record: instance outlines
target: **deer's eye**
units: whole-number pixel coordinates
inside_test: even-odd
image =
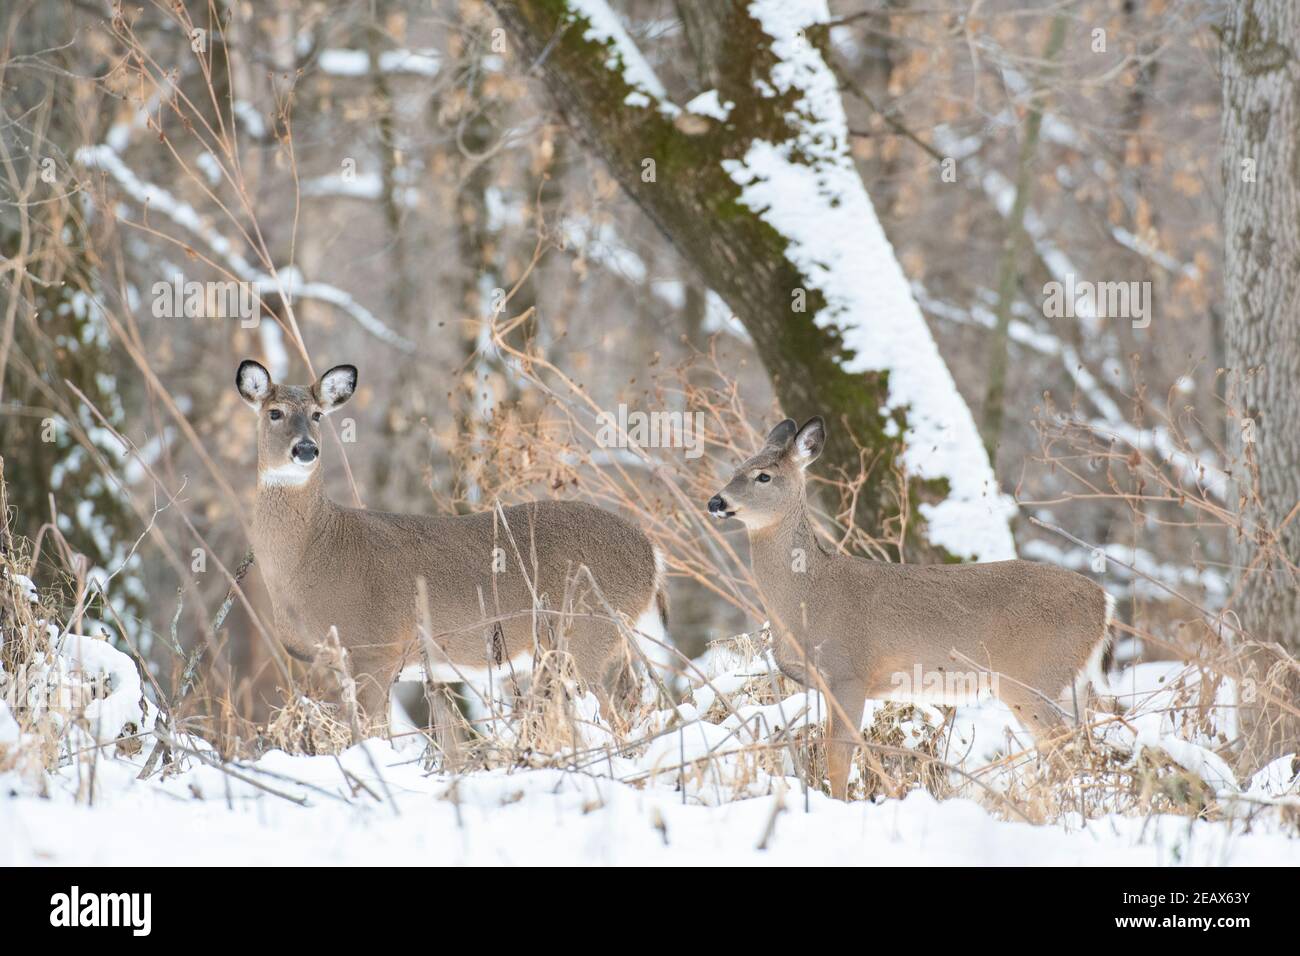
[[[322,413],[319,411],[317,411],[312,413],[312,422],[319,422],[322,417]]]
[[[273,421],[277,421],[283,418],[283,412],[278,409],[272,409],[269,413],[269,418]]]
[[[765,483],[770,482],[771,478],[770,474],[761,472],[755,477],[755,481],[761,483]]]

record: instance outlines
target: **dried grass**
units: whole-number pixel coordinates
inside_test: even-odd
[[[320,755],[341,753],[354,743],[351,725],[343,714],[341,705],[321,701],[301,694],[285,705],[274,710],[263,737],[266,746],[292,754]]]
[[[700,509],[733,464],[757,448],[760,410],[747,408],[713,354],[653,379],[648,396],[659,407],[698,411],[706,418],[705,453],[699,461],[634,446],[615,456],[596,442],[597,399],[520,339],[528,313],[507,321],[499,314],[488,331],[517,382],[541,400],[502,409],[454,455],[462,474],[472,474],[479,501],[504,501],[569,492],[632,516],[669,557],[670,573],[752,621],[763,617],[749,572],[726,536]],[[852,796],[866,801],[922,789],[938,798],[972,796],[1000,815],[1042,822],[1071,821],[1107,812],[1217,818],[1226,810],[1206,781],[1153,750],[1124,751],[1097,739],[1114,715],[1097,714],[1049,753],[1009,749],[986,767],[959,770],[952,761],[949,735],[921,707],[888,703],[864,731]],[[640,756],[662,735],[679,731],[668,702],[630,687],[629,706],[611,723],[595,722],[566,655],[558,648],[540,654],[534,674],[473,722],[446,685],[426,688],[433,718],[425,729],[427,767],[455,775],[478,769],[560,767],[586,773],[606,772],[642,786],[653,778],[642,771],[620,769],[616,760]],[[280,673],[286,701],[263,727],[253,723],[239,705],[221,654],[209,654],[189,693],[166,696],[184,685],[191,661],[175,639],[174,680],[152,688],[175,730],[203,735],[228,760],[271,745],[292,753],[338,753],[360,735],[354,705],[323,703],[292,664]],[[1049,406],[1043,416],[1041,464],[1072,479],[1060,500],[1104,500],[1144,521],[1152,497],[1181,509],[1175,524],[1241,534],[1228,509],[1149,450],[1126,445]],[[19,702],[21,677],[52,652],[43,622],[57,620],[56,607],[27,602],[15,575],[32,573],[31,556],[8,533],[7,509],[0,507],[0,622],[5,696],[24,736],[22,747],[0,745],[0,768],[37,773],[86,756],[69,752],[66,733],[78,720],[77,707],[32,709]],[[779,732],[726,753],[659,769],[653,779],[675,774],[685,799],[735,799],[794,780],[813,791],[825,788],[825,754],[820,725]],[[1178,688],[1169,703],[1188,737],[1221,734],[1212,712],[1216,684],[1242,675],[1224,634],[1233,630],[1230,612],[1205,608],[1202,595],[1176,595],[1164,604],[1194,615],[1200,627],[1194,638],[1152,625],[1130,627],[1133,636],[1192,662],[1207,679]],[[745,706],[772,706],[806,690],[761,662],[764,639],[741,634],[716,650],[732,655],[746,677],[730,694],[716,694],[700,718],[719,725]],[[902,535],[902,518],[887,519],[878,530],[852,526],[854,484],[820,483],[828,509],[818,517],[829,538],[846,550],[880,557]],[[199,443],[122,318],[107,305],[105,321],[189,442]],[[125,22],[114,26],[140,89],[147,94],[170,88]],[[182,581],[187,569],[144,511],[138,511],[152,542]],[[88,598],[83,574],[69,563],[65,577],[74,622]],[[199,139],[209,131],[184,112],[185,103],[169,96],[162,100]],[[219,650],[219,628],[192,606],[204,625],[191,636]],[[283,321],[290,344],[306,358],[307,351],[291,309]],[[274,641],[235,587],[273,661],[281,663]],[[171,504],[178,494],[144,464],[156,498]],[[701,681],[689,661],[678,660],[676,691]],[[1196,453],[1178,422],[1162,422],[1186,455]],[[256,221],[256,209],[240,207],[228,222]],[[179,506],[185,529],[214,556],[211,549]],[[349,675],[341,659],[328,669],[346,685]],[[438,502],[447,513],[466,506],[463,499]],[[1274,669],[1292,673],[1297,662],[1286,659]],[[273,263],[269,250],[259,244],[257,258]],[[223,475],[212,478],[234,501]],[[234,195],[245,196],[244,182],[234,179]],[[1161,624],[1181,616],[1163,610]],[[1279,812],[1300,816],[1290,804]]]

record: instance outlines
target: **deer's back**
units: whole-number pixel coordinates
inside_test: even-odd
[[[960,668],[951,651],[1010,674],[1039,663],[1055,672],[1075,673],[1103,631],[1107,605],[1103,590],[1084,576],[1055,566],[1020,560],[979,564],[917,566],[871,562],[839,556],[824,567],[813,583],[809,601],[811,634],[828,636],[855,671],[908,670],[917,663],[927,668]]]
[[[322,535],[329,543],[304,557],[297,599],[315,632],[336,623],[347,644],[355,646],[373,638],[390,642],[412,636],[416,619],[416,578],[425,579],[434,631],[440,634],[460,630],[478,644],[484,617],[523,616],[534,607],[534,592],[543,606],[560,611],[567,595],[579,597],[590,611],[603,610],[603,603],[580,568],[586,566],[609,607],[635,618],[652,603],[656,581],[655,554],[646,536],[622,517],[581,502],[543,501],[461,516],[427,516],[338,508]]]

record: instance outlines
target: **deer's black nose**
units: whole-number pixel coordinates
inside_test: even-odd
[[[710,514],[719,518],[728,518],[735,515],[735,511],[729,508],[725,500],[721,494],[715,494],[708,502],[707,507]]]
[[[317,445],[313,442],[309,440],[302,440],[295,443],[291,449],[291,456],[293,460],[301,464],[308,464],[314,461],[319,455],[319,450]]]

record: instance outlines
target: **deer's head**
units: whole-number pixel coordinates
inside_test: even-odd
[[[804,499],[805,469],[822,451],[825,440],[825,426],[821,417],[812,417],[800,428],[793,419],[786,419],[773,428],[761,449],[738,467],[725,487],[708,502],[708,512],[718,518],[737,517],[751,531],[767,527],[777,522]]]
[[[355,391],[358,372],[353,365],[338,365],[323,373],[317,382],[308,387],[274,383],[267,369],[254,360],[244,360],[237,369],[236,384],[241,397],[258,414],[258,483],[293,486],[304,484],[317,469],[320,457],[320,423],[323,416],[331,413],[347,401]]]

